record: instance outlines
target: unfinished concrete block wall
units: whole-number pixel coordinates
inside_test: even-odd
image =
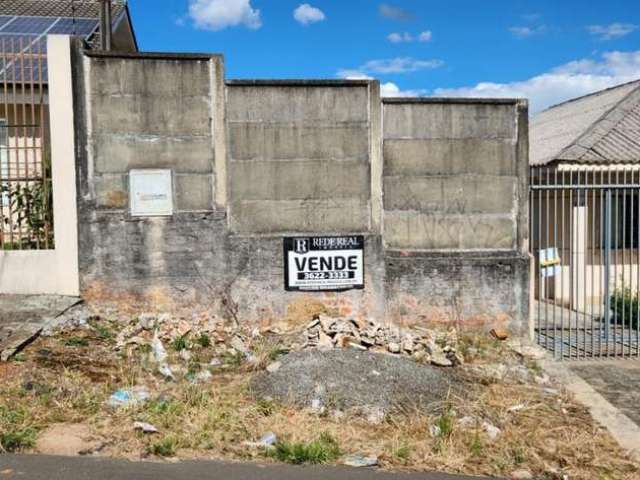
[[[470,324],[508,323],[525,328],[527,321],[528,234],[527,229],[528,204],[527,103],[515,100],[451,99],[386,99],[383,104],[384,200],[384,242],[387,249],[387,283],[390,315],[402,321],[455,321]]]
[[[215,168],[217,129],[224,131],[224,116],[215,109],[224,93],[222,57],[199,55],[85,53],[77,43],[74,50],[75,129],[82,133],[77,142],[78,199],[81,289],[85,295],[102,291],[119,292],[162,291],[166,286],[174,295],[183,290],[187,299],[195,298],[189,293],[201,275],[200,270],[216,260],[216,235],[209,232],[223,232],[225,214],[215,204],[216,178]],[[133,169],[169,169],[171,173],[173,216],[133,217],[130,210],[129,175]]]
[[[517,104],[512,101],[493,101],[392,100],[384,102],[384,202],[385,244],[392,248],[420,249],[495,250],[518,250],[518,222],[522,195],[526,198],[527,192],[519,192],[519,181]]]
[[[233,233],[271,234],[291,232],[320,234],[370,232],[372,228],[371,178],[372,142],[379,141],[379,137],[371,135],[372,116],[380,111],[370,108],[372,91],[377,85],[369,81],[249,81],[227,82],[228,163],[230,228]],[[379,97],[374,93],[375,104],[379,105]]]
[[[377,81],[285,81],[247,80],[226,82],[220,56],[155,54],[128,55],[84,52],[76,45],[73,61],[77,141],[80,283],[83,294],[90,299],[152,300],[153,307],[187,304],[204,306],[243,321],[268,323],[323,308],[337,314],[401,323],[455,322],[486,327],[504,323],[517,333],[526,331],[528,305],[527,214],[527,185],[526,104],[513,101],[381,101]],[[285,292],[283,236],[334,235],[365,235],[365,289],[342,292]],[[132,216],[128,182],[132,169],[170,169],[174,212],[163,216]]]

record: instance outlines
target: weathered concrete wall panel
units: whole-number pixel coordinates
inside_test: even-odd
[[[515,138],[516,132],[516,124],[513,112],[513,105],[479,102],[456,103],[448,102],[421,103],[417,102],[394,103],[390,113],[385,112],[384,129],[383,138],[439,139],[466,139],[470,138],[511,139]]]
[[[427,171],[434,175],[482,174],[506,176],[516,176],[515,165],[516,150],[514,140],[510,139],[499,141],[490,139],[470,138],[453,142],[449,139],[384,139],[384,175],[420,175]]]
[[[231,84],[228,90],[227,116],[228,122],[274,122],[300,124],[309,123],[320,124],[324,123],[331,124],[348,122],[367,123],[369,119],[368,108],[368,90],[364,82],[326,82],[320,81],[280,82],[236,82]]]
[[[528,336],[529,299],[528,294],[529,260],[519,255],[493,255],[477,254],[457,255],[422,252],[409,255],[386,254],[386,283],[387,315],[390,321],[402,324],[439,323],[458,326],[464,329],[497,326],[506,328],[515,335]]]
[[[372,82],[355,81],[325,82],[236,82],[228,83],[227,95],[229,202],[229,224],[232,231],[239,234],[274,234],[287,232],[310,233],[350,233],[371,231],[371,141],[370,101]]]
[[[111,173],[126,172],[131,169],[148,168],[169,168],[182,173],[211,173],[214,160],[214,155],[210,135],[197,136],[193,135],[182,136],[137,134],[109,134],[97,130],[93,136],[92,154],[95,161],[96,173]],[[94,125],[103,126],[102,122]]]
[[[529,265],[526,246],[527,190],[525,179],[528,166],[526,151],[526,102],[499,100],[447,99],[405,100],[397,99],[384,102],[384,241],[387,248],[386,275],[387,314],[398,322],[456,322],[460,324],[481,326],[503,324],[520,334],[528,332],[528,283]]]
[[[512,101],[441,101],[433,100],[386,101],[384,105],[384,174],[385,242],[390,248],[407,249],[473,249],[522,251],[519,224],[522,215],[528,215],[522,207],[520,175],[522,159],[519,154],[518,132],[526,125],[519,125],[519,103]]]
[[[369,130],[365,121],[361,124],[333,125],[319,125],[303,127],[295,125],[279,125],[240,123],[230,123],[229,128],[230,154],[234,160],[284,160],[307,159],[323,160],[328,159],[339,160],[350,159],[367,161],[369,153],[368,136]]]

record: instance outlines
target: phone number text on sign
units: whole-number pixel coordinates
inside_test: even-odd
[[[343,237],[285,237],[284,242],[285,276],[285,290],[290,291],[334,291],[364,288],[364,236],[345,236]]]

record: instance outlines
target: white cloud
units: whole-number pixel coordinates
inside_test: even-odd
[[[367,62],[363,65],[355,69],[342,69],[338,71],[338,76],[344,78],[356,75],[387,74],[396,74],[413,72],[422,70],[435,69],[443,66],[444,62],[438,59],[426,60],[420,60],[409,57],[398,57],[390,59],[372,60]]]
[[[420,42],[429,42],[432,38],[432,32],[428,30],[421,32],[416,38],[408,32],[399,33],[397,32],[392,33],[387,36],[387,39],[393,43],[408,43],[412,42],[416,40]]]
[[[393,43],[411,42],[414,40],[412,35],[411,34],[407,32],[401,33],[395,33],[395,32],[388,35],[387,39]]]
[[[635,31],[638,27],[637,25],[631,24],[614,23],[609,25],[591,25],[586,27],[587,31],[592,35],[597,36],[601,40],[609,40],[619,38],[627,35]]]
[[[373,77],[369,75],[362,71],[355,69],[342,69],[338,71],[337,76],[344,79],[353,80],[366,80],[373,79]]]
[[[419,36],[418,35],[418,40],[421,42],[428,42],[432,40],[432,32],[428,30],[421,32]]]
[[[319,9],[310,5],[306,3],[298,6],[294,11],[293,15],[296,21],[303,25],[307,25],[313,23],[320,22],[326,19],[325,14]]]
[[[380,91],[382,97],[417,97],[426,95],[428,93],[427,90],[401,90],[396,84],[391,82],[381,84]]]
[[[474,86],[458,88],[439,88],[432,92],[436,96],[473,97],[511,97],[528,98],[530,102],[530,110],[534,113],[550,106],[572,98],[584,95],[630,81],[640,79],[640,50],[627,52],[614,51],[604,53],[597,59],[583,59],[567,63],[542,74],[526,80],[507,83],[482,82]]]
[[[190,0],[189,7],[189,15],[197,28],[216,31],[222,30],[228,27],[243,25],[248,28],[253,29],[259,29],[262,25],[260,10],[252,8],[251,0]]]
[[[382,97],[416,97],[425,96],[429,93],[427,89],[401,90],[394,82],[386,82],[380,84],[380,93]],[[351,71],[352,74],[342,77],[348,80],[373,80],[374,78],[361,72]]]
[[[414,14],[410,12],[399,7],[387,4],[379,4],[379,10],[380,14],[385,17],[390,19],[402,21],[410,21],[414,19]]]
[[[532,27],[524,26],[514,26],[509,28],[509,31],[515,36],[519,38],[527,38],[536,35],[544,33],[546,31],[546,27],[543,25],[541,26]]]

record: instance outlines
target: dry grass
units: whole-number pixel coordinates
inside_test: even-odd
[[[69,342],[65,338],[39,339],[25,352],[22,361],[4,369],[4,378],[0,378],[0,433],[26,434],[24,444],[14,450],[29,449],[37,432],[54,423],[86,423],[107,443],[103,454],[133,458],[176,455],[182,458],[218,458],[244,460],[269,458],[264,450],[247,447],[242,442],[258,440],[265,432],[274,431],[287,445],[312,445],[322,431],[345,454],[378,455],[383,468],[421,471],[432,470],[460,473],[507,476],[516,469],[527,468],[538,478],[605,479],[640,479],[640,472],[605,431],[594,423],[586,410],[566,395],[549,394],[537,385],[476,384],[463,398],[452,396],[431,415],[417,409],[389,416],[381,425],[371,425],[362,417],[335,418],[331,413],[320,415],[269,402],[253,400],[248,389],[249,374],[244,366],[231,363],[226,368],[215,370],[211,382],[196,385],[183,378],[175,382],[165,382],[155,375],[147,352],[138,350],[125,355],[114,354],[109,336],[97,331],[94,335],[74,334],[87,340]],[[144,384],[153,392],[152,401],[134,408],[111,410],[104,405],[108,397],[115,389]],[[479,359],[507,354],[493,342],[467,339],[462,341],[468,354]],[[262,366],[273,360],[282,347],[266,341],[256,352]],[[133,432],[133,421],[153,423],[161,431],[156,436]],[[480,425],[485,419],[503,432],[494,440],[490,439]],[[208,360],[207,347],[199,346],[195,350],[193,363]],[[463,426],[457,421],[466,415],[478,418],[478,422]],[[521,404],[525,407],[512,412],[508,408]],[[438,425],[440,432],[434,436],[432,425]],[[190,371],[187,364],[183,376]]]

